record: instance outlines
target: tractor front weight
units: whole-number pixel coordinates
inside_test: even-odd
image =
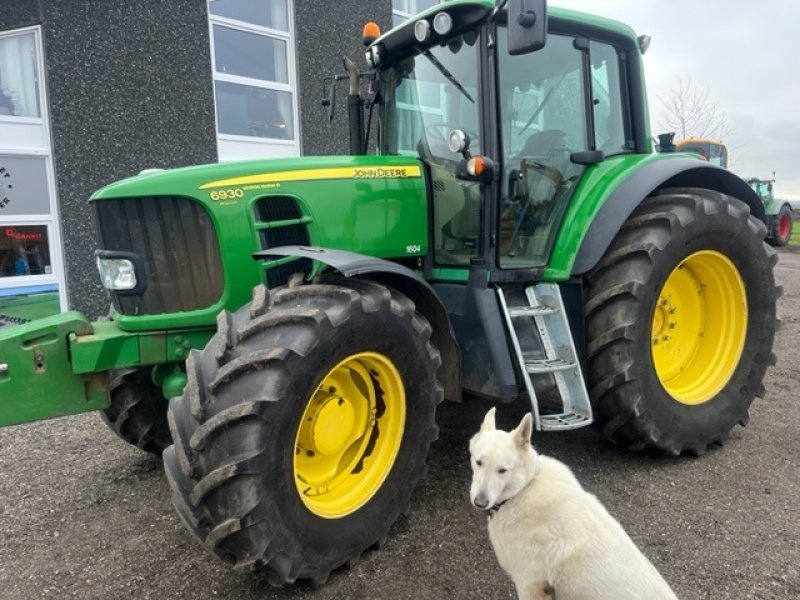
[[[203,329],[189,331],[124,332],[112,321],[90,322],[79,312],[69,312],[0,330],[0,427],[61,416],[104,409],[109,406],[110,371],[157,365],[158,382],[169,395],[178,395],[182,373],[176,373],[191,348],[202,348],[213,332]]]

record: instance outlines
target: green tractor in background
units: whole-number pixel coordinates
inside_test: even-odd
[[[761,200],[764,208],[764,222],[767,228],[766,241],[774,246],[787,246],[792,234],[793,222],[793,213],[791,205],[784,200],[775,198],[773,192],[774,176],[773,172],[773,178],[769,180],[754,178],[747,179],[747,182]],[[676,151],[697,154],[704,160],[712,164],[728,168],[728,150],[724,143],[704,138],[686,138],[676,143]]]
[[[751,178],[746,181],[758,195],[763,203],[766,216],[767,234],[766,241],[774,246],[787,246],[792,235],[794,218],[791,205],[786,201],[775,197],[773,190],[775,179],[773,173],[773,179],[765,180],[757,178]]]
[[[208,549],[236,568],[265,570],[277,584],[308,578],[317,583],[383,539],[399,515],[408,512],[412,490],[423,475],[428,447],[437,436],[436,407],[444,399],[459,401],[463,391],[503,402],[527,399],[540,430],[565,430],[596,423],[611,440],[627,448],[698,454],[724,441],[735,425],[744,424],[770,364],[776,320],[775,252],[764,243],[764,207],[749,185],[726,170],[689,156],[653,152],[641,63],[648,41],[620,23],[567,10],[545,10],[544,1],[454,0],[432,8],[367,43],[368,74],[350,64],[349,133],[352,156],[249,161],[147,173],[109,186],[94,194],[100,275],[114,302],[110,320],[92,323],[74,311],[0,331],[0,425],[99,409],[120,437],[163,458],[175,508],[185,524]],[[378,114],[377,155],[365,154],[364,103]]]

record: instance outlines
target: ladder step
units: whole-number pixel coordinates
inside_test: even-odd
[[[592,417],[573,413],[565,413],[561,414],[540,415],[541,430],[563,430],[576,429],[592,423]]]
[[[554,358],[552,359],[545,359],[525,360],[525,367],[527,372],[531,374],[538,374],[569,370],[575,368],[576,363],[572,361],[564,360],[560,358]]]
[[[513,307],[508,307],[508,313],[510,317],[514,318],[543,316],[557,313],[559,309],[546,306],[515,306]]]
[[[524,291],[528,305],[520,305],[518,292],[514,306],[508,306],[502,288],[498,287],[497,292],[514,355],[530,401],[536,430],[562,430],[578,428],[592,423],[592,409],[583,377],[559,285],[552,283],[539,283],[528,287]],[[533,379],[546,374],[551,376],[558,390],[561,405],[554,414],[541,414]],[[526,351],[521,350],[520,332],[526,333]],[[538,341],[538,348],[531,353],[528,349]]]

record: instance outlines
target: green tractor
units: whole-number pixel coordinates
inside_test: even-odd
[[[760,198],[763,203],[767,221],[767,242],[774,246],[787,246],[792,235],[794,218],[791,205],[786,201],[775,197],[773,190],[775,179],[765,180],[757,178],[751,178],[746,181]]]
[[[238,568],[266,571],[277,585],[305,578],[317,583],[386,538],[393,521],[408,511],[413,488],[423,475],[429,446],[437,437],[436,407],[444,399],[459,401],[463,391],[505,403],[526,399],[539,430],[567,430],[595,423],[616,443],[628,448],[700,455],[745,422],[771,361],[776,314],[775,252],[764,243],[763,205],[748,184],[727,171],[688,155],[652,152],[641,58],[648,41],[620,23],[567,10],[546,11],[544,1],[454,0],[431,8],[367,43],[368,74],[350,67],[349,128],[351,155],[219,164],[148,173],[107,186],[92,197],[98,235],[97,265],[114,304],[110,320],[93,323],[74,311],[0,332],[0,425],[99,409],[124,440],[162,456],[175,508],[189,530],[222,560]],[[377,114],[377,153],[368,156],[363,124],[366,107]]]

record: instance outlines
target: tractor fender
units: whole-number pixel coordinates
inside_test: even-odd
[[[643,166],[616,188],[608,197],[595,216],[588,229],[575,258],[572,273],[576,275],[586,273],[597,264],[626,220],[642,200],[660,188],[690,187],[714,190],[740,199],[749,206],[751,214],[766,224],[764,207],[757,194],[741,179],[726,169],[693,159],[677,157],[673,159],[655,161]]]
[[[281,246],[254,253],[253,257],[257,259],[292,256],[307,258],[321,262],[347,277],[367,276],[372,280],[397,290],[414,302],[419,312],[426,317],[432,327],[431,340],[441,354],[442,363],[439,369],[439,378],[444,387],[445,399],[461,401],[461,357],[460,350],[445,307],[430,284],[411,269],[393,262],[347,251],[326,248],[302,246]]]

